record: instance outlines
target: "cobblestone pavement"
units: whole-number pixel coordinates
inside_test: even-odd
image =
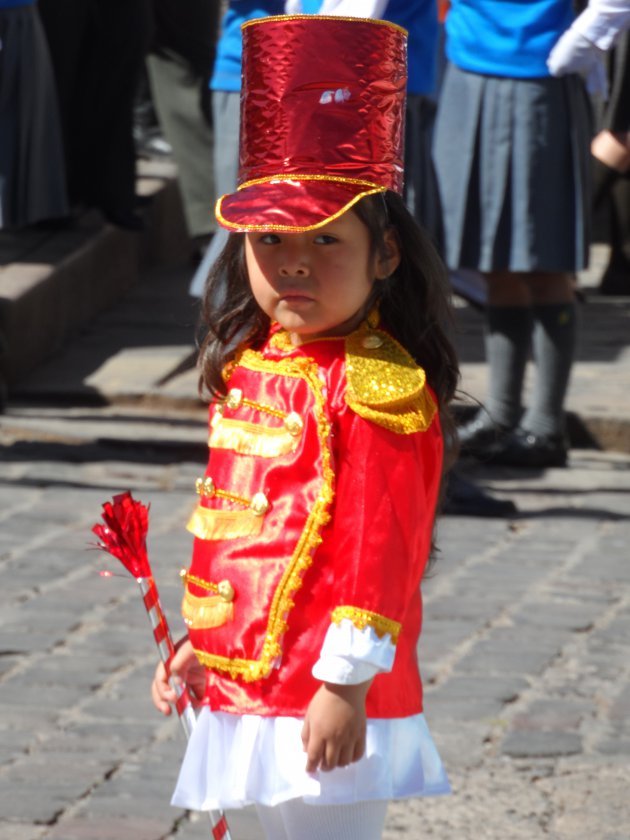
[[[147,385],[189,352],[190,314],[184,301],[179,328],[169,333],[166,315],[174,310],[167,294],[158,317],[156,299],[172,280],[167,274],[148,308],[146,289],[123,316],[110,315],[24,385],[23,402],[11,403],[0,424],[0,840],[194,840],[211,837],[207,818],[175,810],[168,804],[184,744],[179,725],[153,711],[148,684],[157,658],[150,629],[135,582],[121,576],[102,578],[99,569],[118,570],[105,554],[87,549],[103,501],[125,488],[151,506],[150,556],[164,605],[177,635],[181,566],[187,563],[191,539],[182,526],[195,503],[193,483],[204,463],[205,415],[194,399],[193,373],[162,385],[161,401],[154,402]],[[630,840],[630,550],[630,454],[573,449],[568,469],[542,471],[477,470],[470,475],[499,496],[515,499],[520,513],[509,521],[446,516],[439,524],[440,557],[425,587],[426,617],[420,652],[426,687],[426,714],[452,779],[453,796],[395,803],[389,809],[385,840],[431,837],[464,840]],[[262,840],[255,816],[250,811],[231,815],[234,840]],[[627,387],[613,389],[614,404],[627,419]],[[117,390],[113,404],[97,405],[102,389]],[[617,354],[617,370],[628,354],[624,343]],[[584,360],[579,373],[598,375]]]
[[[420,651],[427,688],[427,714],[452,779],[455,795],[437,800],[404,802],[391,805],[385,838],[558,838],[612,840],[630,839],[630,805],[627,794],[630,747],[630,469],[629,457],[575,450],[569,469],[537,473],[476,473],[494,492],[515,498],[522,512],[511,521],[444,517],[439,526],[441,556],[426,586],[426,623]],[[105,554],[86,550],[102,502],[125,487],[151,506],[150,555],[163,600],[174,628],[178,628],[179,570],[189,554],[189,536],[181,527],[194,502],[192,486],[202,461],[159,453],[9,438],[5,434],[0,483],[0,832],[1,840],[148,840],[210,837],[206,818],[183,814],[168,804],[183,744],[177,721],[162,719],[150,705],[148,686],[157,655],[135,583],[127,578],[98,576],[101,568],[117,569]],[[255,818],[248,813],[232,818],[235,840],[260,838]]]

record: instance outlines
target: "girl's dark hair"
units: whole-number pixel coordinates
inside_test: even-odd
[[[376,300],[383,325],[405,348],[426,373],[428,381],[436,393],[439,404],[444,411],[454,397],[459,377],[457,355],[447,333],[451,325],[450,290],[446,269],[429,237],[415,220],[398,194],[388,192],[367,197],[355,205],[354,210],[369,230],[374,255],[384,258],[388,256],[384,238],[385,232],[391,228],[397,236],[400,252],[400,264],[390,277],[374,284]]]
[[[231,233],[223,250],[211,268],[203,294],[199,325],[200,339],[200,349],[199,356],[200,372],[199,391],[207,390],[212,398],[225,396],[226,388],[222,373],[225,365],[234,355],[238,346],[244,343],[255,346],[263,342],[267,335],[270,325],[270,319],[259,307],[252,294],[246,269],[244,247],[244,233]]]
[[[368,229],[373,256],[388,257],[384,233],[392,228],[398,239],[401,259],[398,267],[389,278],[375,282],[372,304],[377,304],[383,325],[398,340],[425,371],[429,382],[436,394],[443,413],[454,396],[459,374],[456,354],[447,333],[451,320],[447,271],[429,238],[413,218],[400,196],[391,191],[365,197],[352,208]],[[238,346],[244,343],[256,347],[265,341],[270,325],[269,317],[259,308],[251,292],[245,263],[243,234],[231,234],[225,247],[210,273],[202,302],[201,326],[204,333],[200,349],[200,388],[208,390],[211,396],[225,396],[226,389],[222,374],[224,366],[233,356]]]

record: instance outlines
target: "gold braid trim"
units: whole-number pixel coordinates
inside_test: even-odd
[[[367,180],[354,178],[347,176],[312,173],[278,173],[273,175],[265,176],[244,182],[238,186],[237,191],[243,190],[251,186],[268,183],[276,183],[282,181],[312,181],[332,183],[337,183],[345,185],[358,186],[368,189],[386,190],[386,187]]]
[[[284,412],[271,406],[257,402],[243,396],[242,400],[242,404],[264,413],[283,419],[286,417],[286,412]]]
[[[369,626],[373,629],[378,637],[381,638],[388,632],[394,645],[397,643],[402,624],[379,614],[350,606],[343,606],[335,608],[331,617],[332,622],[338,625],[343,619],[347,619],[351,621],[357,629],[362,630]]]
[[[231,658],[196,650],[197,657],[206,667],[223,672],[234,678],[240,677],[249,682],[268,676],[282,651],[281,640],[288,626],[288,617],[294,605],[293,597],[295,592],[301,588],[304,574],[313,561],[313,555],[322,540],[321,531],[330,519],[329,509],[332,503],[334,475],[329,441],[330,425],[326,417],[325,407],[324,384],[319,380],[317,364],[310,358],[283,359],[279,361],[266,360],[258,351],[244,349],[237,358],[236,363],[246,369],[256,372],[285,375],[305,380],[312,390],[315,400],[315,414],[321,450],[323,476],[320,491],[280,582],[276,588],[271,606],[261,656],[255,660]]]
[[[219,414],[215,414],[212,421],[212,428],[208,443],[210,448],[228,449],[241,454],[270,458],[290,453],[296,449],[300,438],[293,435],[284,427],[272,428],[249,422],[226,418]]]
[[[182,569],[179,574],[185,585],[190,583],[198,587],[217,594],[219,592],[219,588],[218,584],[206,580],[197,576],[190,574],[186,569]]]
[[[371,19],[348,16],[338,16],[311,14],[293,14],[291,15],[278,15],[261,18],[256,18],[248,20],[241,24],[241,30],[253,25],[271,21],[300,20],[320,20],[343,21],[350,22],[357,21],[366,23],[383,25],[401,32],[407,36],[409,31],[397,24],[379,19]]]
[[[222,414],[226,407],[231,410],[237,411],[243,404],[258,411],[267,414],[283,419],[287,416],[286,412],[269,405],[252,400],[244,396],[241,389],[230,389],[225,397],[220,402],[217,409],[217,414]]]
[[[271,336],[270,341],[271,346],[284,352],[289,353],[295,351],[297,346],[302,347],[306,345],[315,343],[339,341],[343,340],[343,336],[319,336],[312,338],[305,336],[300,337],[299,345],[295,345],[291,339],[290,333],[281,328]]]

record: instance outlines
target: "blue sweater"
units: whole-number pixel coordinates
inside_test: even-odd
[[[222,22],[222,33],[218,43],[213,74],[210,84],[211,90],[236,92],[240,90],[241,84],[241,69],[242,37],[240,27],[244,21],[256,18],[284,14],[284,0],[236,0],[231,0]]]
[[[549,76],[546,60],[552,48],[562,33],[570,26],[574,16],[571,0],[453,0],[446,21],[446,54],[450,61],[464,70],[482,74],[518,78],[533,78]]]
[[[390,0],[384,14],[384,18],[409,30],[409,92],[415,94],[429,94],[433,92],[435,83],[438,28],[436,0]],[[284,0],[232,0],[222,22],[222,33],[218,43],[214,70],[210,85],[213,90],[226,91],[239,91],[241,83],[241,23],[254,18],[284,14]],[[310,12],[316,12],[321,1],[302,6]]]
[[[434,92],[436,77],[436,67],[438,35],[437,0],[389,0],[383,14],[384,18],[405,28],[409,31],[408,48],[408,93],[429,95]]]

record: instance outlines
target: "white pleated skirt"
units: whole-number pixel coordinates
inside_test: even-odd
[[[197,811],[238,808],[253,804],[272,806],[296,798],[313,805],[345,804],[370,800],[385,800],[450,793],[449,781],[423,714],[405,718],[368,720],[366,752],[362,759],[346,767],[327,772],[306,773],[306,758],[301,742],[302,719],[291,717],[265,717],[214,712],[205,707],[200,713],[185,754],[172,802],[174,806]]]

